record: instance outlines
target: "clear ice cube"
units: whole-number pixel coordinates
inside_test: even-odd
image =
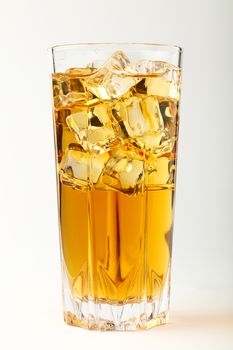
[[[170,67],[164,75],[156,77],[150,77],[145,79],[145,86],[147,89],[147,94],[156,96],[164,98],[170,98],[175,100],[178,101],[180,97],[180,92],[181,76],[180,69],[176,67],[172,66],[168,66]]]
[[[170,162],[169,158],[165,157],[156,157],[153,155],[151,155],[145,164],[146,170],[145,181],[145,185],[149,187],[154,186],[167,184],[169,181],[170,175],[169,162]]]
[[[162,76],[157,78],[146,78],[145,83],[145,87],[147,88],[147,92],[148,94],[165,98],[172,98],[176,100],[179,100],[180,95],[179,88],[173,81],[169,81],[165,80]]]
[[[180,96],[181,73],[179,68],[165,62],[155,61],[143,61],[143,60],[136,63],[133,69],[138,72],[139,76],[144,76],[143,81],[139,82],[135,88],[138,93],[143,93],[149,95],[156,96],[164,98],[171,98],[175,100],[179,100]]]
[[[100,180],[101,182],[110,187],[128,194],[135,194],[141,190],[143,185],[144,175],[144,164],[143,159],[139,157],[135,157],[132,153],[124,151],[123,149],[120,149],[112,155],[106,165],[102,176]]]
[[[97,183],[106,163],[107,163],[109,157],[108,153],[98,154],[90,154],[77,149],[67,149],[63,157],[60,167],[60,177],[62,181],[68,184],[79,188],[83,188],[87,189],[93,184]]]
[[[60,167],[60,178],[62,182],[79,188],[88,188],[89,184],[89,171],[90,157],[87,153],[71,149],[67,149],[67,150],[64,154]]]
[[[135,141],[136,144],[142,149],[153,154],[155,154],[158,156],[160,156],[166,153],[172,152],[175,142],[175,135],[174,137],[170,137],[165,129],[161,132],[150,132],[146,133],[142,136],[138,137]]]
[[[163,119],[160,112],[159,107],[158,101],[153,97],[131,97],[125,100],[117,102],[113,107],[112,112],[113,117],[116,121],[118,125],[119,131],[120,136],[124,138],[137,137],[146,133],[150,131],[154,131],[158,132],[164,128]]]
[[[144,76],[148,75],[159,76],[164,75],[170,71],[172,69],[175,67],[165,62],[160,61],[144,60],[140,60],[133,64],[131,65],[130,70],[132,73],[133,71],[135,75],[136,74]]]
[[[126,55],[121,51],[117,51],[112,55],[102,67],[96,70],[93,74],[86,78],[84,82],[86,89],[102,100],[118,99],[128,92],[140,79],[136,77],[126,75],[126,69],[130,64],[130,62]]]
[[[172,151],[175,141],[176,126],[175,115],[171,115],[176,109],[171,109],[170,102],[165,100],[160,101],[153,96],[136,96],[118,102],[113,106],[112,113],[113,117],[116,121],[118,129],[119,136],[123,139],[126,144],[130,143],[142,151],[154,153],[161,156],[161,155]]]
[[[82,146],[86,151],[91,151],[104,152],[109,149],[109,145],[115,140],[117,136],[113,127],[113,125],[108,112],[109,107],[104,104],[98,104],[95,106],[90,108],[82,109],[76,113],[71,114],[66,118],[66,122],[71,131],[75,134],[77,140]]]
[[[63,107],[70,107],[76,105],[82,105],[86,103],[86,101],[92,98],[92,94],[86,91],[80,79],[71,77],[64,75],[58,73],[54,75],[53,82],[53,87],[54,103],[55,109],[59,109]]]

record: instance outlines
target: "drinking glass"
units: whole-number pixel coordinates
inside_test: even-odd
[[[168,319],[174,202],[176,170],[181,70],[181,47],[155,44],[115,43],[105,44],[81,44],[56,46],[52,47],[53,69],[52,75],[54,132],[57,173],[58,211],[59,220],[64,312],[64,319],[67,324],[96,330],[130,330],[145,329],[165,323]]]

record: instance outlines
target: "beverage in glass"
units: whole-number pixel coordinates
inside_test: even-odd
[[[180,84],[181,76],[181,49],[176,47],[152,44],[79,44],[53,47],[53,72],[52,77],[53,87],[55,147],[57,171],[57,183],[59,218],[64,310],[65,323],[90,329],[109,330],[132,330],[149,328],[166,322],[168,317],[173,220],[179,115]]]

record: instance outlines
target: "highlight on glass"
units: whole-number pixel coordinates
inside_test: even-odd
[[[64,319],[67,324],[96,330],[133,330],[150,328],[168,322],[170,282],[175,184],[176,175],[180,88],[181,84],[181,51],[180,47],[154,44],[110,43],[108,44],[83,44],[56,46],[52,48],[53,68],[52,76],[53,94],[53,110],[59,222],[63,291]]]

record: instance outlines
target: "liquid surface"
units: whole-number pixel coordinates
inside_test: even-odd
[[[161,295],[168,275],[171,255],[171,249],[176,162],[176,148],[178,128],[178,109],[180,85],[180,69],[165,62],[151,61],[140,61],[132,65],[124,54],[119,51],[112,55],[103,67],[96,69],[88,68],[84,69],[72,68],[65,73],[57,73],[53,75],[55,138],[57,149],[58,181],[60,212],[61,242],[64,266],[72,293],[78,299],[91,299],[113,303],[134,302],[143,299],[152,300]]]

